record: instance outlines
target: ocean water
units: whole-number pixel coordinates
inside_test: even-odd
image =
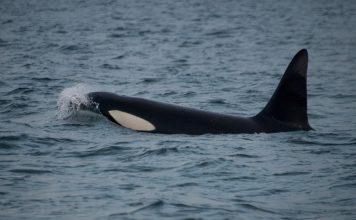
[[[339,1],[277,1],[189,0],[176,1],[155,0],[149,1],[127,0],[110,1],[94,0],[87,1],[1,0],[0,5],[0,219],[356,219],[356,2],[351,0]],[[123,95],[141,97],[211,111],[242,116],[251,116],[259,112],[270,98],[291,58],[301,47],[309,50],[308,93],[308,108],[310,124],[315,131],[268,134],[213,135],[166,135],[135,132],[118,126],[100,115],[71,108],[69,101],[82,102],[87,91],[108,91]]]

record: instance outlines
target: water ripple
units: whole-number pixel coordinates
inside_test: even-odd
[[[12,90],[4,95],[8,96],[18,94],[24,95],[29,94],[35,91],[36,90],[32,88],[28,88],[22,87],[21,88],[17,88]]]
[[[88,53],[90,52],[90,48],[88,44],[73,44],[71,45],[64,45],[59,48],[60,51],[65,54],[75,54],[84,53]]]
[[[307,175],[311,173],[309,172],[300,172],[294,171],[290,171],[288,172],[276,173],[272,175],[277,176],[292,176]]]
[[[228,156],[234,157],[245,158],[252,158],[252,159],[256,158],[260,158],[261,157],[256,155],[244,154],[239,153],[237,154],[233,154]]]
[[[77,152],[71,152],[70,155],[73,156],[81,158],[89,157],[108,156],[113,156],[121,153],[124,151],[130,150],[130,148],[129,147],[117,146],[108,146],[110,147],[105,147],[103,148],[90,150]]]
[[[162,200],[158,200],[156,201],[151,203],[132,210],[130,211],[119,213],[117,213],[109,215],[109,218],[116,218],[123,215],[134,214],[138,212],[143,211],[149,209],[156,209],[161,207],[165,204]]]
[[[162,156],[167,155],[173,153],[178,153],[179,151],[177,147],[174,147],[170,148],[162,148],[150,150],[148,150],[141,154],[140,156],[145,157],[158,156]]]
[[[28,174],[44,174],[53,173],[53,172],[49,170],[37,169],[27,169],[29,168],[25,169],[26,168],[22,169],[12,169],[8,171],[15,173]]]
[[[248,204],[241,204],[239,205],[245,209],[250,209],[254,211],[256,211],[268,213],[275,214],[275,212],[273,211],[258,207],[254,205],[250,204],[246,203]]]

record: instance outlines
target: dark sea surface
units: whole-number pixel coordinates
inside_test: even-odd
[[[190,1],[158,0],[148,1],[130,0],[108,1],[0,0],[0,219],[356,219],[356,2],[351,0],[339,1],[275,1],[194,0]],[[308,48],[310,61],[308,75],[308,112],[313,131],[268,134],[216,135],[166,135],[135,132],[118,126],[100,115],[70,108],[69,101],[82,102],[87,91],[108,91],[123,95],[142,97],[199,109],[241,116],[253,116],[261,110],[270,98],[291,58],[302,48]]]

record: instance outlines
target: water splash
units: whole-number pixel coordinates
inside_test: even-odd
[[[87,97],[87,93],[92,92],[94,89],[84,84],[78,84],[72,87],[66,88],[60,93],[57,103],[58,108],[58,112],[57,117],[60,119],[68,119],[80,110],[82,106],[89,106],[90,102],[91,102],[88,96]]]

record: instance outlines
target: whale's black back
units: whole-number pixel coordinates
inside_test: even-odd
[[[95,92],[87,94],[100,110],[100,112],[114,122],[135,130],[169,134],[180,133],[188,134],[221,133],[243,133],[278,132],[300,130],[310,130],[307,112],[307,91],[306,84],[308,60],[308,54],[304,48],[295,55],[285,72],[278,86],[269,102],[261,112],[255,116],[246,118],[203,111],[159,102],[139,98],[120,96],[112,93],[102,92]]]

